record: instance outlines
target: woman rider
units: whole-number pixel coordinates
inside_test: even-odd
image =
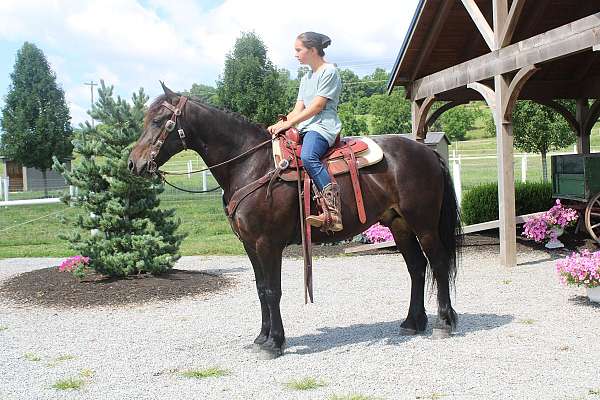
[[[324,59],[324,49],[331,44],[331,39],[325,35],[313,32],[306,32],[299,35],[295,42],[295,55],[299,62],[310,66],[310,71],[302,77],[295,107],[287,116],[287,120],[278,122],[268,127],[269,132],[274,135],[296,125],[303,138],[301,157],[304,167],[325,200],[331,219],[327,219],[326,212],[316,216],[310,216],[305,219],[311,226],[320,227],[324,230],[339,231],[343,229],[340,205],[340,194],[337,184],[332,181],[327,169],[320,160],[334,143],[341,129],[341,124],[337,111],[342,85],[339,73],[334,65],[327,63]]]

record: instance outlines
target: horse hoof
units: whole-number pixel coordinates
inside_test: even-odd
[[[433,328],[431,337],[433,340],[444,339],[448,338],[451,336],[451,332],[450,328]]]
[[[262,360],[270,360],[275,359],[282,355],[283,355],[283,348],[266,348],[259,346],[258,345],[258,349],[256,351],[258,354],[258,358]]]
[[[261,345],[256,343],[253,343],[243,346],[244,349],[251,352],[255,353],[259,351],[260,351]]]
[[[410,328],[408,328],[400,327],[400,335],[405,336],[413,336],[418,334],[417,330]]]

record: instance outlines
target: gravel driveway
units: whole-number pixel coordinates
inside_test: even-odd
[[[302,260],[284,259],[282,312],[289,345],[284,356],[272,361],[259,360],[253,352],[244,349],[259,331],[260,315],[250,262],[244,257],[183,257],[177,268],[218,271],[237,280],[237,286],[207,298],[188,298],[174,302],[122,308],[55,310],[0,303],[0,399],[317,399],[348,398],[351,393],[365,398],[406,399],[528,398],[585,399],[600,398],[600,307],[589,303],[582,288],[560,287],[554,272],[554,262],[546,252],[531,250],[519,256],[519,266],[509,270],[498,267],[497,247],[466,248],[453,303],[459,315],[458,331],[448,340],[430,340],[431,327],[426,335],[411,337],[398,336],[398,327],[408,308],[410,279],[400,255],[393,254],[315,259],[315,304],[303,305]],[[58,264],[51,259],[0,259],[0,280],[21,272]],[[224,376],[199,379],[183,377],[181,371],[218,367],[230,372]],[[315,389],[302,391],[289,388],[285,383],[310,376],[325,385]],[[86,376],[80,390],[57,390],[51,386],[61,379],[80,377],[83,370]],[[431,323],[435,317],[435,295],[425,299]]]

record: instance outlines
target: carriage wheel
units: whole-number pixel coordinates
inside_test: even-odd
[[[585,212],[585,225],[587,230],[590,235],[596,242],[600,243],[600,192],[595,194],[592,198],[588,203]]]

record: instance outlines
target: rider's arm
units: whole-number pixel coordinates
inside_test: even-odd
[[[291,127],[310,118],[316,115],[322,111],[326,105],[328,99],[324,97],[320,96],[316,96],[308,107],[303,109],[297,113],[295,113],[298,106],[298,103],[302,103],[302,106],[304,106],[303,102],[300,101],[296,103],[296,108],[288,116],[288,122]]]
[[[292,118],[296,115],[297,115],[305,109],[304,103],[302,100],[298,100],[295,105],[294,109],[287,115],[287,118],[288,120]]]

